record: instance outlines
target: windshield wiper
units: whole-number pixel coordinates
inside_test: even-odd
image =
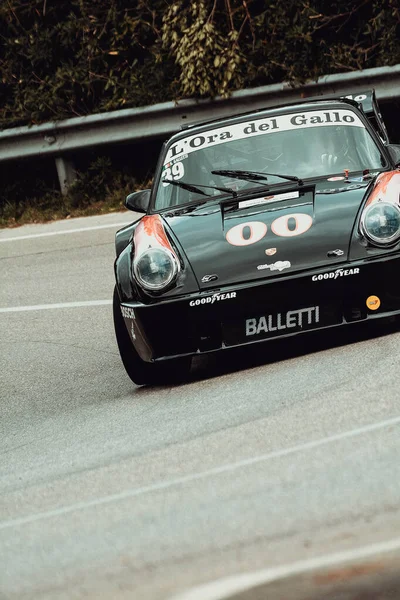
[[[214,197],[210,194],[208,194],[203,191],[199,188],[203,188],[217,190],[225,193],[227,192],[231,194],[235,197],[237,196],[237,192],[228,188],[213,186],[202,185],[198,184],[194,185],[179,180],[179,181],[167,179],[163,179],[160,181],[167,183],[180,187],[183,189],[209,197]]]
[[[303,181],[299,177],[295,176],[279,174],[271,173],[266,173],[254,171],[240,170],[214,170],[210,173],[245,180],[252,180],[256,182],[266,181],[268,180],[268,176],[272,176],[297,182],[301,186],[303,185]]]

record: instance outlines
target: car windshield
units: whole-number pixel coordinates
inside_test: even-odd
[[[183,137],[168,147],[156,196],[155,209],[161,209],[180,205],[204,197],[193,191],[161,180],[166,179],[196,186],[211,186],[238,191],[266,185],[282,184],[282,179],[269,175],[265,181],[252,181],[229,177],[225,174],[213,174],[212,171],[225,170],[240,170],[296,176],[302,179],[340,174],[347,168],[350,172],[381,169],[386,164],[378,147],[356,112],[349,108],[321,109],[260,118],[254,117],[241,122],[203,131]],[[206,191],[211,197],[220,196],[223,192],[217,189],[211,189]]]

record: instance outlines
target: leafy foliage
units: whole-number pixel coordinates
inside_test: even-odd
[[[169,57],[161,55],[157,47],[162,1],[158,2],[158,11],[151,10],[143,0],[133,3],[128,0],[9,0],[0,4],[0,32],[4,45],[0,66],[2,85],[0,89],[0,124],[8,126],[23,123],[32,123],[150,103],[156,98],[161,101],[168,98],[167,91],[170,84],[169,75],[174,69],[172,61],[169,68],[161,68],[157,61],[160,57],[167,66]]]
[[[216,2],[210,13],[204,0],[198,0],[191,3],[184,9],[183,2],[175,1],[164,14],[162,30],[162,42],[164,50],[169,50],[179,68],[179,93],[183,96],[212,96],[219,94],[223,96],[227,95],[230,85],[234,88],[238,88],[243,84],[244,78],[240,68],[244,61],[243,55],[238,45],[239,32],[234,27],[232,14],[228,14],[227,23],[216,10]]]
[[[28,222],[37,222],[83,215],[95,214],[123,209],[125,197],[132,191],[141,187],[149,187],[148,178],[138,182],[128,169],[116,169],[109,157],[105,156],[100,156],[90,162],[87,168],[77,173],[77,180],[70,188],[66,196],[62,196],[52,180],[45,176],[44,169],[35,176],[36,165],[31,165],[29,176],[30,186],[22,185],[18,175],[21,169],[21,165],[12,165],[8,167],[9,178],[0,177],[0,227],[18,225]],[[29,170],[28,164],[25,170]]]
[[[229,94],[232,90],[284,80],[294,82],[317,77],[322,74],[400,63],[400,6],[398,0],[290,0],[284,2],[255,0],[89,0],[5,0],[0,5],[0,33],[2,44],[0,59],[0,126],[7,127],[160,102],[185,97],[206,97]]]

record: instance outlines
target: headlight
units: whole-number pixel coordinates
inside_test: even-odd
[[[134,261],[133,266],[134,275],[139,283],[144,289],[152,291],[159,291],[167,287],[175,278],[180,269],[180,265],[172,252],[165,248],[153,247],[146,250]]]
[[[396,205],[385,201],[372,204],[366,208],[361,217],[360,226],[362,233],[373,243],[378,246],[386,246],[395,243],[400,237],[400,208]]]

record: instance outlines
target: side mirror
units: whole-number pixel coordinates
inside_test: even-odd
[[[391,159],[395,166],[399,166],[400,164],[400,145],[394,144],[390,144],[386,146],[386,147],[389,153]]]
[[[125,206],[130,210],[138,212],[147,213],[148,208],[149,206],[151,189],[147,189],[143,190],[129,194],[125,200]]]

